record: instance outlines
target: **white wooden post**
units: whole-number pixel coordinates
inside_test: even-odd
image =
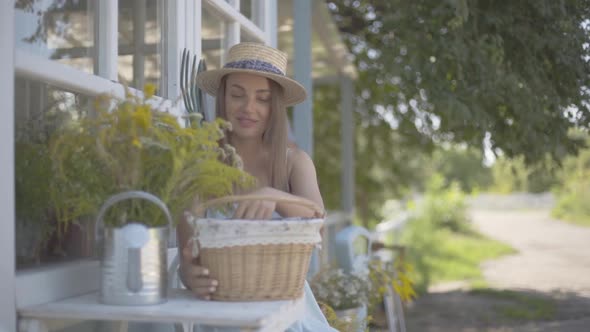
[[[255,24],[263,30],[266,37],[266,42],[268,45],[277,48],[277,23],[278,9],[276,0],[267,0],[263,1],[252,1],[252,19]]]
[[[133,11],[134,9],[133,19],[133,85],[138,89],[142,90],[145,83],[145,58],[144,54],[145,42],[145,37],[146,9],[147,3],[142,0],[133,0]]]
[[[278,7],[277,0],[266,0],[265,3],[265,31],[268,37],[268,42],[270,46],[274,47],[278,47],[278,22],[277,24],[278,18]]]
[[[202,32],[201,34],[202,26],[202,0],[194,0],[194,4],[195,8],[192,16],[190,21],[192,22],[192,30],[193,34],[191,37],[194,43],[193,47],[193,51],[199,56],[199,59],[202,58]]]
[[[265,11],[266,3],[263,1],[252,1],[251,4],[250,8],[251,14],[251,20],[252,22],[266,33],[265,28]]]
[[[225,38],[224,51],[222,54],[223,58],[228,54],[228,50],[234,45],[240,42],[240,26],[239,22],[234,21],[226,22],[225,29]],[[238,13],[240,10],[240,0],[228,0],[229,5],[232,6]],[[222,59],[222,63],[225,63],[225,59]]]
[[[117,66],[118,52],[118,0],[106,0],[96,2],[97,11],[95,17],[97,17],[95,25],[95,52],[97,69],[95,71],[97,75],[114,81],[118,80]]]
[[[164,3],[166,16],[166,21],[162,37],[167,43],[162,53],[163,56],[162,60],[163,64],[162,73],[165,75],[162,80],[164,87],[162,93],[164,97],[174,101],[181,95],[180,86],[180,59],[182,50],[186,47],[193,52],[187,40],[194,39],[194,35],[192,21],[195,9],[192,5],[193,2],[188,2],[185,0],[169,0]],[[183,110],[184,106],[181,101],[179,104]],[[200,4],[200,0],[196,0]]]
[[[0,97],[2,108],[0,126],[0,176],[0,225],[0,295],[0,331],[17,331],[16,319],[15,288],[15,242],[14,169],[14,52],[15,45],[14,38],[14,1],[0,1],[0,50],[0,74]]]

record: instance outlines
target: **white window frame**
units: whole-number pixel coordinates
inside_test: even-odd
[[[14,267],[14,133],[14,112],[3,112],[1,133],[3,143],[0,152],[3,161],[0,165],[4,194],[8,199],[2,200],[3,220],[8,221],[0,224],[0,246],[4,245],[0,259],[0,287],[7,287],[8,291],[0,293],[8,294],[16,292],[15,296],[0,296],[0,322],[15,322],[17,308],[57,300],[97,290],[98,286],[99,264],[97,260],[84,260],[20,271],[15,274]],[[162,9],[166,18],[166,23],[161,36],[167,39],[168,45],[162,55],[163,71],[162,79],[166,84],[161,88],[165,109],[178,116],[185,113],[183,102],[172,103],[180,97],[179,76],[181,54],[184,47],[200,57],[202,52],[201,36],[202,10],[204,6],[220,15],[228,23],[225,39],[236,43],[240,41],[242,31],[262,43],[277,46],[277,0],[252,0],[253,22],[239,12],[240,0],[233,0],[229,3],[223,0],[165,0]],[[95,45],[98,50],[97,75],[93,75],[55,61],[17,49],[14,40],[14,1],[1,1],[2,17],[0,36],[0,48],[15,51],[0,53],[0,72],[11,73],[50,84],[62,89],[90,96],[108,93],[120,98],[125,96],[125,87],[117,81],[118,35],[118,0],[102,0],[97,3],[99,29],[95,29]],[[12,75],[3,75],[0,81],[0,95],[10,102],[7,109],[14,109],[14,80]],[[9,331],[17,329],[9,324]],[[132,89],[136,94],[142,92]]]
[[[14,1],[1,1],[0,6],[0,48],[4,51],[0,52],[0,72],[4,74],[0,78],[0,96],[4,109],[0,123],[0,171],[0,217],[1,221],[0,226],[0,294],[4,294],[0,299],[0,331],[16,331],[15,281],[15,232],[14,199],[14,115],[14,89],[14,55],[11,51],[14,47]]]
[[[203,6],[220,16],[223,20],[227,22],[229,27],[227,32],[231,32],[231,35],[226,35],[226,40],[239,42],[240,38],[240,28],[256,40],[269,45],[269,39],[270,33],[262,29],[242,14],[239,10],[239,0],[229,0],[229,3],[222,0],[203,0]],[[234,23],[238,26],[237,31],[234,27]]]
[[[117,76],[118,40],[118,0],[99,1],[98,12],[98,21],[104,25],[96,33],[96,45],[99,50],[97,62],[99,75],[93,75],[72,67],[16,48],[14,40],[9,48],[14,50],[15,59],[9,71],[23,77],[43,82],[65,90],[89,96],[96,96],[105,92],[119,98],[125,98],[125,87],[115,81]],[[16,272],[16,278],[11,289],[16,290],[16,300],[12,299],[12,309],[60,299],[89,292],[98,289],[99,262],[91,260],[81,260],[58,265],[50,265]],[[178,117],[184,111],[170,100],[156,97],[154,102]],[[173,3],[179,8],[168,13],[168,27],[174,21],[176,25],[183,24],[173,16],[182,11],[181,4],[185,4],[188,0],[173,0],[165,3]],[[3,257],[2,262],[14,261],[14,248],[10,251],[4,251],[9,257]],[[10,241],[1,242],[14,244],[14,221],[11,230],[1,234],[10,234]],[[10,112],[11,119],[3,118],[2,123],[13,125],[14,112]],[[13,142],[13,131],[3,130],[4,135],[10,134],[10,138],[3,142]],[[14,17],[14,3],[10,1],[11,11],[2,11]],[[9,162],[3,163],[2,167],[14,167],[14,158]],[[12,39],[14,34],[13,25],[10,29],[4,29],[4,32],[10,32]],[[142,95],[141,91],[129,88],[134,94]],[[6,207],[3,211],[14,211],[14,202],[11,208]],[[164,72],[171,70],[171,66],[167,63]],[[14,92],[6,100],[14,101]],[[14,200],[14,191],[7,196]],[[10,178],[14,184],[14,172]],[[3,175],[12,174],[6,170]],[[2,22],[12,22],[5,18]],[[14,142],[9,146],[14,149]],[[3,186],[5,190],[10,186]],[[14,110],[14,104],[10,108]]]
[[[267,44],[273,47],[277,47],[277,18],[278,14],[277,5],[277,0],[256,0],[251,3],[252,20],[265,34],[265,40]]]
[[[101,0],[96,3],[97,13],[95,23],[95,45],[97,61],[97,75],[115,81],[117,80],[118,37],[118,0]]]

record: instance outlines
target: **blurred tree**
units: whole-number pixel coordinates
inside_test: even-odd
[[[324,203],[327,209],[336,210],[340,208],[340,199],[341,185],[340,181],[341,171],[341,155],[340,132],[341,120],[340,113],[337,107],[339,98],[339,92],[337,88],[333,86],[316,86],[314,89],[314,110],[313,114],[314,128],[314,162],[316,165],[318,180]]]
[[[577,156],[569,156],[564,162],[564,166],[559,173],[560,183],[555,187],[556,204],[553,213],[556,217],[580,224],[590,226],[590,148],[587,148],[580,151]],[[579,132],[574,135],[586,138],[589,146],[590,146],[590,137],[588,133]]]
[[[360,76],[357,85],[358,94],[366,105],[366,117],[373,117],[368,123],[378,129],[385,117],[397,123],[396,133],[401,139],[434,143],[444,141],[460,142],[482,149],[484,140],[493,151],[501,151],[507,157],[522,155],[527,164],[545,159],[546,153],[558,161],[585,143],[567,135],[568,129],[575,126],[590,127],[590,110],[587,101],[590,93],[589,34],[590,1],[540,0],[505,1],[477,0],[419,1],[333,0],[328,4],[353,54]]]
[[[486,148],[506,158],[522,156],[525,165],[544,165],[547,156],[558,161],[585,145],[583,140],[566,135],[571,127],[590,128],[590,105],[587,101],[590,93],[589,34],[590,0],[570,1],[533,0],[511,1],[472,0],[420,1],[328,0],[328,5],[353,55],[359,74],[357,82],[356,143],[356,191],[357,209],[365,225],[380,218],[377,212],[386,199],[404,195],[424,183],[433,170],[442,172],[456,180],[467,190],[472,186],[467,174],[455,166],[470,161],[450,152],[449,159],[431,159],[426,155],[444,142],[466,146],[482,151]],[[339,113],[334,111],[338,102],[338,91],[332,91],[329,98],[322,101],[327,91],[319,89],[316,95],[316,160],[323,192],[330,208],[338,208],[340,167]],[[531,187],[548,188],[555,178],[551,174]],[[479,168],[480,153],[470,166]],[[535,166],[542,175],[544,168]],[[528,170],[525,178],[531,179]]]
[[[386,198],[404,196],[418,183],[422,183],[426,156],[416,140],[408,140],[392,129],[386,121],[366,122],[375,119],[365,118],[361,112],[355,113],[356,129],[355,165],[356,189],[355,196],[358,215],[363,225],[370,226],[381,219],[380,213],[382,204]],[[328,209],[339,209],[341,200],[340,180],[341,174],[341,117],[340,113],[335,105],[339,105],[340,92],[337,86],[328,85],[314,87],[314,134],[315,147],[314,158],[316,165],[320,187],[325,204]]]
[[[463,145],[453,145],[449,146],[442,146],[433,151],[431,167],[429,174],[438,173],[445,179],[446,187],[455,181],[463,192],[470,193],[479,190],[486,189],[492,184],[493,180],[492,172],[490,168],[484,165],[484,159],[482,151],[474,148]]]
[[[539,193],[549,191],[559,182],[558,174],[559,172],[559,166],[548,154],[543,159],[528,165],[525,162],[524,157],[520,156],[509,159],[502,157],[498,158],[492,167],[493,180],[492,191],[500,193],[522,192]]]
[[[69,40],[77,45],[84,45],[81,41],[72,39],[76,34],[72,34],[72,30],[68,23],[71,22],[71,15],[77,12],[85,13],[90,5],[87,1],[69,0],[54,1],[50,2],[41,0],[15,0],[15,9],[30,13],[35,13],[37,16],[37,26],[35,32],[22,41],[34,44],[38,42],[47,43],[49,36],[52,35]]]
[[[505,194],[513,192],[525,192],[528,184],[528,173],[522,157],[517,157],[512,159],[502,158],[498,158],[495,162],[492,168],[494,183],[491,189],[494,192]]]

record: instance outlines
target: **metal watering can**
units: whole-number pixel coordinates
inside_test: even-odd
[[[172,227],[172,220],[168,207],[157,197],[144,191],[128,191],[111,196],[103,205],[98,212],[95,230],[96,241],[99,247],[101,262],[101,283],[99,301],[104,304],[119,305],[150,305],[166,302],[167,292],[167,244],[169,232]],[[135,198],[145,199],[155,204],[164,212],[169,224],[167,227],[148,227],[139,223],[129,223],[121,227],[104,227],[104,235],[101,239],[100,227],[104,224],[103,218],[106,211],[115,204],[121,201]]]

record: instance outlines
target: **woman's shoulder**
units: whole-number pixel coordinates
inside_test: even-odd
[[[291,143],[287,147],[287,161],[290,166],[297,165],[295,164],[307,163],[312,161],[310,157],[307,153],[307,152],[301,149],[296,145]]]
[[[310,156],[302,149],[295,147],[291,147],[292,151],[287,154],[289,155],[288,159],[291,166],[288,174],[289,192],[292,194],[310,199],[321,205],[322,201],[318,186],[315,166]]]
[[[306,152],[295,145],[289,145],[287,149],[287,155],[288,175],[290,179],[296,174],[307,174],[311,171],[315,172],[315,166],[312,159]]]

